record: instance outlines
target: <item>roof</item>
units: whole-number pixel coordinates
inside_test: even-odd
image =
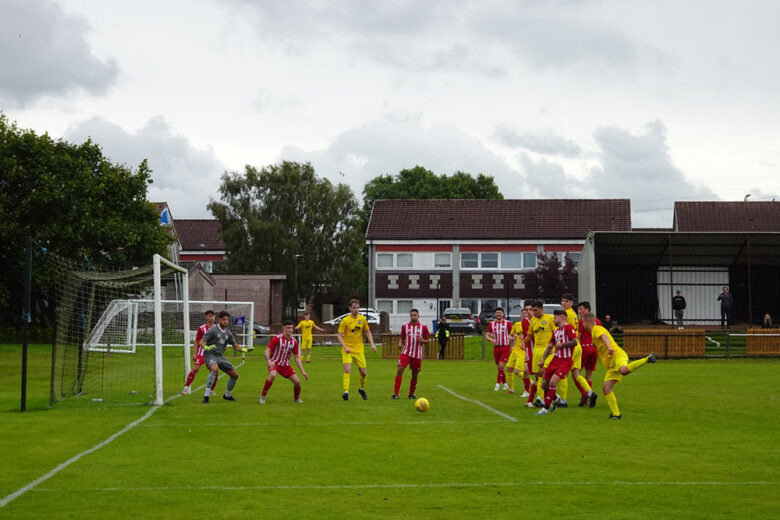
[[[217,219],[177,219],[175,222],[175,227],[180,239],[182,246],[182,251],[225,251],[225,246],[220,234],[221,230],[221,225]]]
[[[675,202],[674,213],[674,227],[675,231],[694,232],[780,232],[780,202],[749,202],[745,201],[731,202],[708,201],[706,202]]]
[[[374,203],[366,234],[366,240],[473,239],[495,240],[518,239],[584,239],[588,230],[615,231],[631,231],[630,199],[521,199],[499,200],[460,200],[378,200]]]

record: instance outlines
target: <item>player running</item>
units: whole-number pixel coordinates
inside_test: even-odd
[[[204,315],[206,322],[197,329],[194,345],[194,349],[193,360],[194,364],[191,371],[188,374],[182,394],[187,395],[192,393],[191,384],[200,367],[205,363],[203,349],[200,344],[200,340],[211,327],[213,327],[215,319],[215,311],[211,310],[207,310]],[[214,388],[217,382],[217,378],[215,378],[211,389],[210,395],[215,395]]]
[[[304,403],[300,398],[301,388],[301,381],[289,363],[290,356],[293,355],[296,363],[304,379],[308,380],[308,376],[303,368],[297,340],[292,336],[296,325],[290,320],[285,320],[283,324],[283,333],[273,337],[265,350],[264,355],[267,362],[269,375],[266,380],[259,400],[260,404],[266,404],[266,396],[275,379],[277,374],[289,379],[293,384],[295,403]]]
[[[514,323],[510,333],[510,341],[514,342],[507,364],[507,377],[509,389],[506,393],[514,394],[515,375],[522,375],[525,392],[521,396],[526,398],[529,394],[530,384],[530,370],[526,370],[527,350],[532,352],[532,346],[528,347],[524,341],[529,331],[530,323],[530,306],[526,305],[521,311],[521,321]]]
[[[209,403],[209,396],[219,370],[220,369],[230,377],[223,399],[235,402],[232,392],[239,375],[234,367],[224,356],[225,350],[229,344],[238,352],[245,351],[236,341],[228,327],[230,322],[230,315],[227,311],[223,310],[218,313],[218,322],[216,326],[210,328],[201,339],[199,345],[204,349],[204,363],[210,370],[203,399],[204,404]]]
[[[603,327],[596,324],[596,318],[593,313],[589,312],[583,316],[583,325],[585,329],[591,332],[592,338],[600,359],[607,370],[604,381],[603,394],[611,411],[609,419],[622,419],[613,388],[615,384],[621,382],[623,376],[629,374],[649,362],[654,364],[656,360],[655,353],[630,363],[627,354],[614,340],[608,331]]]
[[[416,399],[415,392],[417,384],[418,375],[421,369],[421,363],[423,355],[423,343],[429,343],[430,334],[426,325],[419,323],[419,311],[413,308],[410,312],[410,322],[401,326],[401,337],[398,345],[403,348],[399,358],[397,373],[395,378],[394,391],[392,399],[397,400],[405,368],[409,365],[411,372],[411,377],[408,399]]]
[[[530,386],[528,399],[526,406],[533,408],[535,406],[541,408],[544,396],[544,392],[541,387],[541,378],[536,374],[539,363],[546,361],[543,355],[547,346],[552,339],[555,328],[554,319],[552,315],[544,313],[544,303],[539,300],[535,300],[530,303],[531,316],[530,323],[530,334],[525,338],[526,345],[533,344],[533,356],[531,364],[534,374],[534,380]]]
[[[349,397],[349,391],[351,367],[353,361],[358,368],[360,375],[360,385],[358,391],[364,400],[368,399],[365,389],[365,384],[367,376],[366,362],[364,352],[363,334],[365,333],[373,352],[377,351],[372,335],[365,317],[359,314],[360,301],[352,298],[349,303],[350,314],[343,318],[339,325],[337,338],[342,348],[341,354],[344,368],[343,379],[343,391],[342,399],[346,401]]]
[[[585,378],[589,386],[593,389],[592,376],[595,369],[598,358],[598,352],[593,344],[591,332],[584,329],[582,322],[583,317],[586,313],[591,312],[591,306],[589,302],[583,301],[578,304],[578,313],[580,317],[579,327],[578,331],[582,348],[582,366],[585,370]],[[595,323],[600,326],[601,322],[597,317]],[[594,400],[590,407],[595,406],[595,398],[590,398]],[[594,391],[593,395],[596,395]]]
[[[573,353],[573,363],[571,371],[571,376],[575,384],[581,395],[579,406],[581,407],[589,403],[591,407],[595,406],[596,394],[592,392],[592,388],[585,378],[581,374],[583,349],[579,341],[578,342]],[[574,299],[573,295],[569,293],[564,293],[561,297],[561,305],[566,313],[567,323],[571,325],[579,339],[579,318],[573,309]],[[565,407],[565,400],[568,384],[562,381],[560,387],[565,389],[560,392]]]
[[[494,345],[494,360],[497,367],[497,381],[495,385],[494,391],[500,390],[502,382],[504,391],[509,389],[506,378],[505,369],[510,353],[511,348],[510,343],[510,331],[512,327],[512,323],[504,319],[504,313],[503,308],[497,307],[495,311],[495,320],[489,324],[488,329],[485,333],[485,338]]]
[[[313,320],[311,320],[311,312],[306,312],[303,317],[304,319],[298,323],[298,324],[294,329],[301,330],[302,334],[301,342],[300,346],[301,350],[306,352],[306,362],[311,363],[311,352],[313,340],[312,328],[316,329],[321,332],[325,332],[325,329],[318,327]]]
[[[574,350],[578,343],[576,332],[571,324],[567,322],[567,314],[565,310],[554,310],[554,321],[557,328],[553,334],[553,339],[545,349],[542,358],[538,365],[539,375],[543,375],[542,386],[545,391],[544,407],[535,415],[544,415],[555,410],[555,401],[557,397],[556,390],[559,382],[565,380],[572,367]],[[553,358],[544,370],[544,361],[552,353]]]

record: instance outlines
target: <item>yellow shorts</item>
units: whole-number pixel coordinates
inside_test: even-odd
[[[620,367],[628,365],[629,361],[627,353],[621,349],[614,348],[614,355],[608,359],[609,363],[605,376],[604,381],[609,381],[611,380],[621,382],[623,375],[620,371]]]
[[[343,364],[350,364],[354,363],[358,368],[363,368],[367,367],[364,352],[357,353],[353,351],[349,354],[345,352],[343,348],[341,349],[342,361]]]
[[[582,366],[582,346],[578,343],[575,348],[573,352],[573,362],[572,369],[581,370]]]
[[[312,347],[312,339],[302,339],[301,342],[301,349],[311,349]]]
[[[539,368],[539,364],[542,360],[542,356],[544,352],[545,348],[536,348],[536,346],[533,350],[533,357],[531,369],[538,373]],[[552,356],[551,354],[547,359],[544,366],[546,367],[549,363]]]
[[[524,349],[517,350],[513,348],[510,354],[507,364],[507,369],[517,369],[523,372],[524,368],[525,358],[525,354]]]

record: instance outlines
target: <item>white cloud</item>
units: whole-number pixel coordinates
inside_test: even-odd
[[[568,157],[577,157],[580,153],[580,147],[572,140],[556,134],[550,130],[546,130],[534,132],[519,132],[507,126],[499,126],[494,133],[493,138],[506,145],[512,147],[521,147],[541,154],[550,155],[558,155]]]

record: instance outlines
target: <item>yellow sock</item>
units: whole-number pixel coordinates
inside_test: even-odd
[[[604,396],[605,399],[613,415],[617,416],[621,414],[617,403],[617,399],[614,392],[610,392]]]
[[[577,376],[576,380],[579,385],[584,388],[586,392],[590,392],[591,388],[584,376],[583,377],[581,374]]]
[[[360,379],[360,388],[361,388],[365,389],[365,385],[366,379],[367,376],[361,376]]]
[[[557,385],[557,393],[562,400],[566,400],[568,391],[568,378],[564,378],[559,381]]]
[[[506,374],[506,380],[509,389],[514,390],[514,371],[511,369],[507,369]]]
[[[640,359],[630,362],[628,365],[629,370],[632,372],[639,368],[648,362],[649,357],[645,357],[645,358]]]
[[[348,373],[344,373],[343,376],[343,389],[344,393],[349,391],[350,379],[350,374]]]

